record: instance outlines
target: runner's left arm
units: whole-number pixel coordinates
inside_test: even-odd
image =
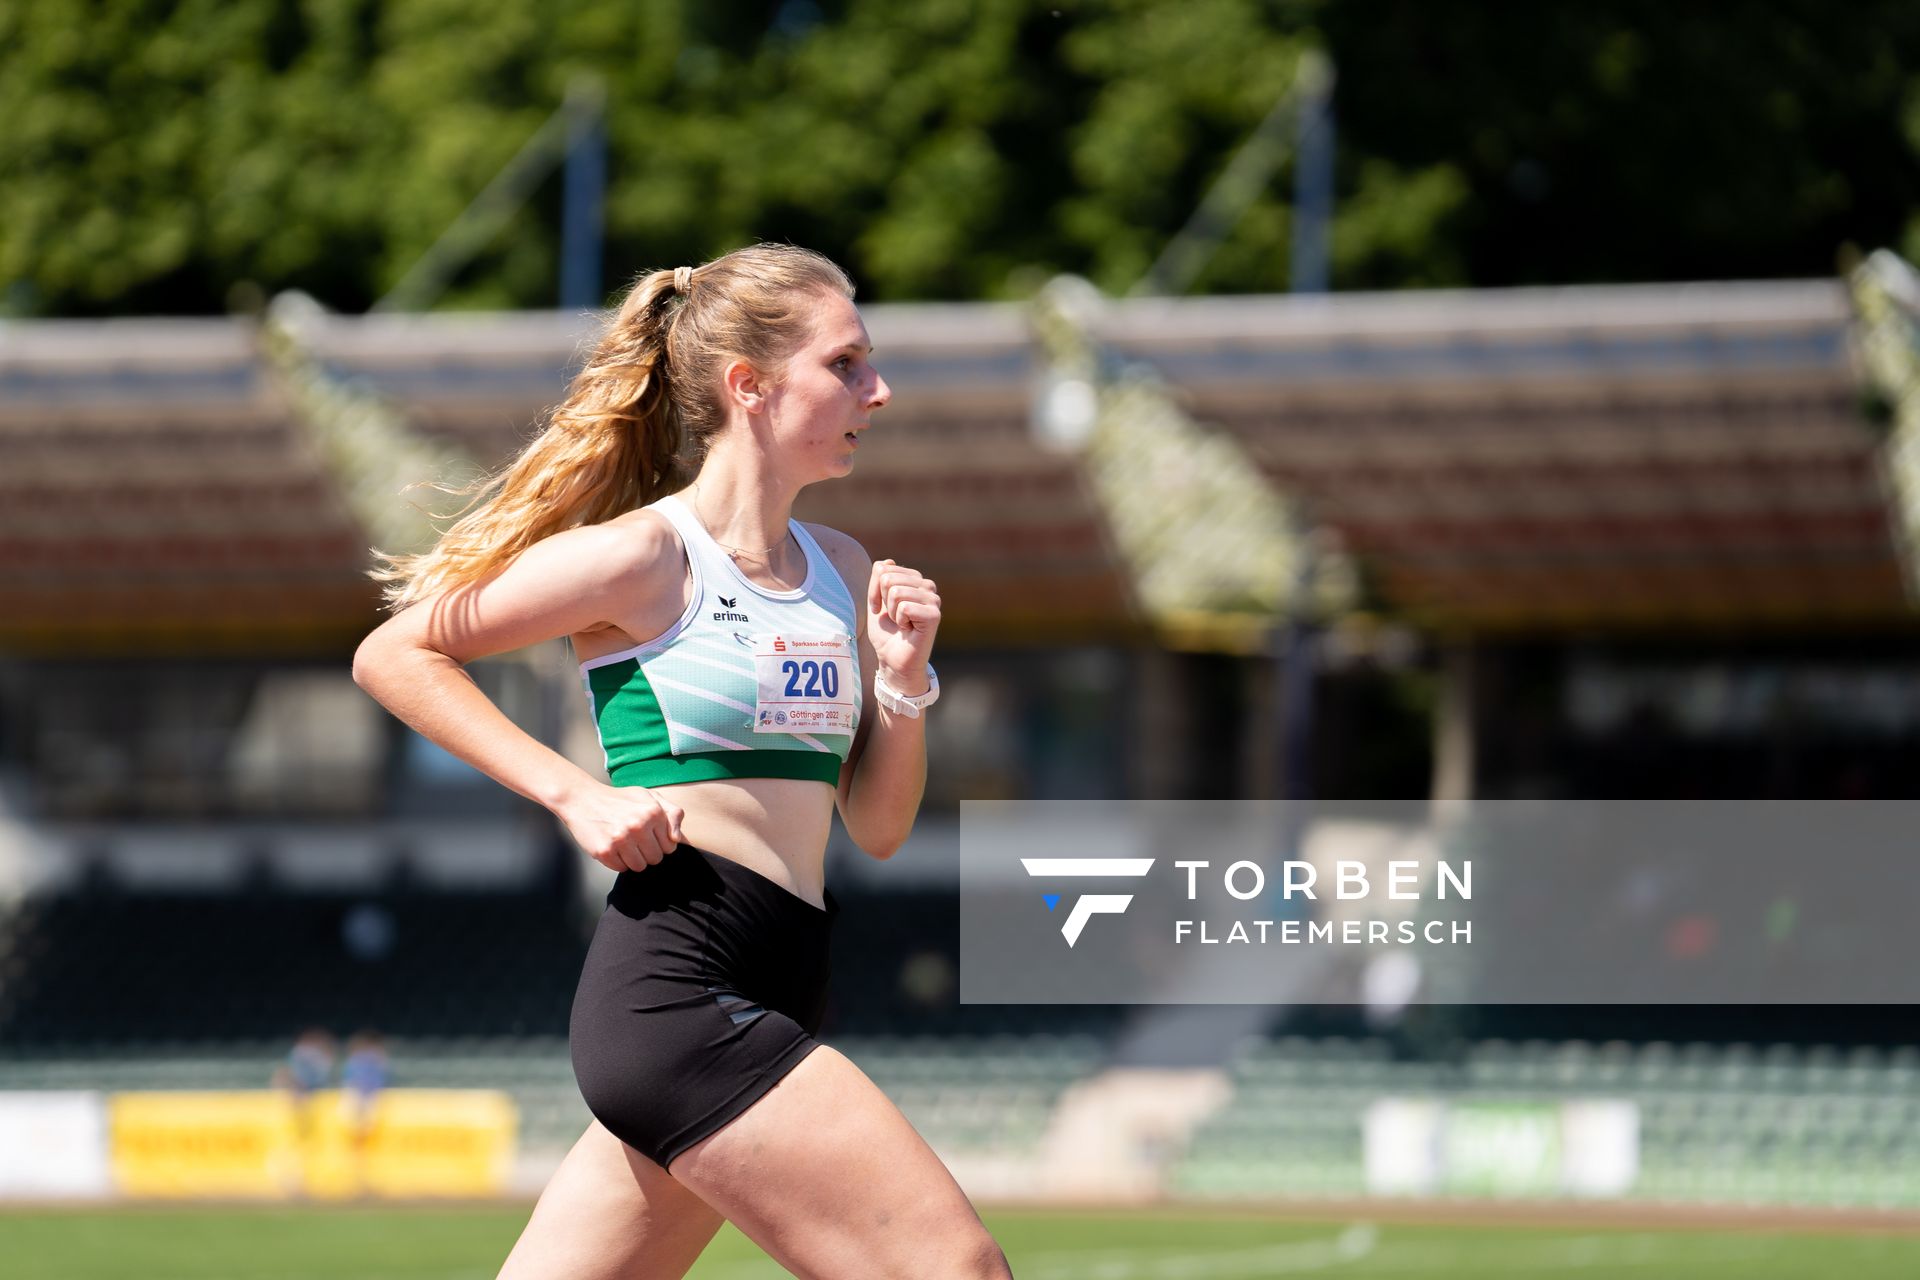
[[[914,719],[883,709],[872,694],[875,673],[901,694],[915,696],[930,688],[927,668],[942,610],[935,583],[918,572],[889,560],[872,561],[855,540],[839,534],[825,548],[848,584],[865,583],[859,644],[864,697],[863,713],[837,788],[838,809],[849,835],[860,848],[875,858],[885,859],[897,851],[910,832],[924,792],[926,773],[925,715]]]

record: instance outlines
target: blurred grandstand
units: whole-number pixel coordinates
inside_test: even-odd
[[[803,496],[800,510],[939,580],[947,606],[928,804],[911,844],[884,866],[836,843],[828,873],[843,906],[827,1035],[867,1068],[979,1195],[1359,1196],[1375,1190],[1367,1149],[1382,1099],[1429,1100],[1488,1116],[1480,1178],[1417,1186],[1422,1193],[1561,1195],[1542,1168],[1565,1103],[1600,1098],[1636,1108],[1634,1171],[1608,1194],[1727,1203],[1920,1207],[1920,1063],[1907,1031],[1871,1010],[1423,1009],[1384,1029],[1347,1010],[1245,1010],[1209,1062],[1153,1060],[1150,1010],[959,1005],[954,897],[961,798],[1908,797],[1920,731],[1920,661],[1905,548],[1913,491],[1889,478],[1909,387],[1856,352],[1913,343],[1912,314],[1872,283],[1820,281],[1099,303],[1052,324],[1010,305],[874,306],[866,314],[896,399],[854,477]],[[49,321],[0,329],[0,1090],[262,1089],[301,1027],[384,1031],[399,1086],[507,1089],[520,1109],[523,1189],[533,1189],[586,1122],[564,1045],[571,989],[606,881],[546,817],[388,719],[349,682],[348,654],[376,617],[364,550],[414,519],[397,492],[428,464],[451,479],[503,459],[559,393],[592,319],[568,314],[334,316],[290,303],[264,319]],[[557,644],[476,664],[475,675],[517,722],[597,768],[574,672]],[[1180,590],[1214,550],[1134,518],[1195,487],[1221,497],[1203,536],[1255,547],[1201,591]],[[1099,419],[1153,411],[1178,428],[1196,461],[1127,470]],[[1079,395],[1083,452],[1060,446]]]

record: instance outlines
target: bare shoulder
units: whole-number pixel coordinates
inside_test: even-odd
[[[665,567],[678,570],[685,558],[679,535],[670,520],[656,511],[642,508],[629,511],[608,521],[568,532],[596,535],[594,551],[604,555],[627,572],[640,572]]]
[[[645,636],[657,617],[671,617],[680,607],[684,562],[676,534],[666,521],[650,513],[632,512],[607,522],[563,531],[534,543],[489,577],[451,589],[400,612],[380,629],[392,629],[462,662],[563,636],[638,630]]]
[[[856,598],[861,598],[872,569],[872,558],[858,541],[845,533],[824,525],[801,522],[839,572]]]
[[[571,591],[630,593],[653,584],[666,588],[678,583],[684,558],[677,534],[668,521],[652,512],[632,511],[602,523],[574,528],[547,537],[521,554],[513,567],[522,579],[538,576]]]

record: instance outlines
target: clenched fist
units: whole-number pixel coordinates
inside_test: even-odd
[[[889,559],[874,561],[868,589],[868,638],[881,673],[885,674],[889,685],[912,697],[927,688],[925,673],[942,609],[934,581]]]
[[[597,862],[617,872],[625,870],[640,871],[657,864],[681,842],[682,808],[644,788],[607,786],[596,783],[553,809],[580,846]]]

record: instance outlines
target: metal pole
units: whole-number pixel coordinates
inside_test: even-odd
[[[1301,556],[1287,600],[1287,615],[1273,635],[1273,657],[1279,665],[1281,704],[1279,711],[1281,798],[1288,802],[1287,857],[1295,856],[1300,830],[1293,824],[1301,803],[1312,798],[1311,744],[1314,725],[1315,679],[1320,631],[1313,616],[1312,588],[1318,562],[1312,533],[1301,530],[1295,538]]]
[[[1192,285],[1227,235],[1267,185],[1288,154],[1287,126],[1294,123],[1296,139],[1305,139],[1308,124],[1298,117],[1315,103],[1329,103],[1336,74],[1330,62],[1318,50],[1304,54],[1294,80],[1245,142],[1241,144],[1187,221],[1146,274],[1129,292],[1136,295],[1179,295]],[[1331,119],[1326,126],[1315,135],[1331,157]],[[1331,207],[1331,180],[1329,167],[1321,204]]]
[[[570,311],[591,310],[602,305],[601,257],[607,145],[603,91],[596,82],[578,82],[569,91],[567,104],[571,122],[568,151],[565,159],[559,298],[561,309]]]
[[[373,312],[400,312],[424,310],[438,298],[454,275],[504,227],[513,215],[568,154],[570,145],[579,138],[582,120],[597,125],[603,113],[604,90],[597,80],[585,77],[570,86],[566,100],[507,163],[387,295],[373,305]],[[597,202],[593,278],[598,277]],[[600,182],[604,182],[604,162],[602,158]],[[598,306],[597,296],[586,306]]]
[[[1295,293],[1326,293],[1329,287],[1330,243],[1334,178],[1334,116],[1332,98],[1333,77],[1329,74],[1305,79],[1297,122],[1295,183],[1291,249],[1290,288]]]

